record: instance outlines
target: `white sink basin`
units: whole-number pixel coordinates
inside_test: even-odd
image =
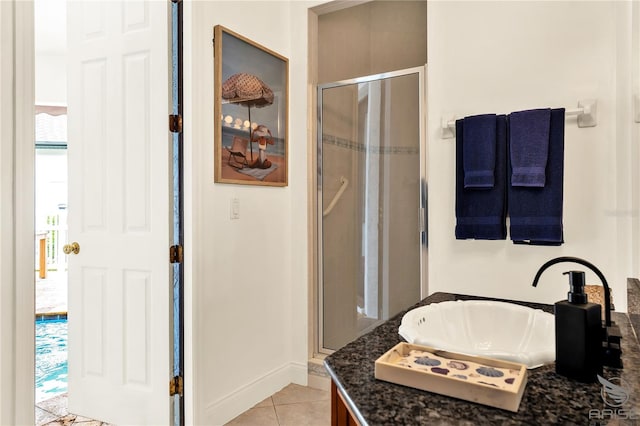
[[[398,333],[408,342],[432,347],[441,350],[501,359],[525,364],[530,370],[555,361],[555,327],[554,316],[541,310],[504,302],[492,301],[471,300],[469,301],[450,301],[432,304],[413,309],[404,315]]]

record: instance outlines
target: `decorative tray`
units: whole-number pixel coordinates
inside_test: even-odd
[[[527,380],[527,367],[522,364],[507,361],[442,351],[430,347],[401,342],[375,361],[375,378],[381,380],[503,409],[517,413]]]

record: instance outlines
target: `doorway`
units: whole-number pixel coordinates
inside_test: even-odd
[[[319,87],[314,107],[316,118],[329,113],[325,134],[317,120],[315,161],[317,170],[312,179],[317,196],[314,205],[314,270],[313,289],[314,323],[312,357],[320,359],[379,324],[400,306],[427,294],[427,236],[426,123],[427,1],[372,1],[363,2],[335,2],[315,8],[314,35],[309,44],[315,66],[311,69],[311,80]],[[395,70],[424,70],[415,89],[409,89],[409,96],[421,97],[405,111],[399,106],[405,89],[398,89],[412,79]],[[418,116],[416,125],[394,127],[410,116]],[[404,162],[414,160],[408,168],[418,171],[403,176]],[[404,292],[392,287],[396,283],[415,287]],[[400,222],[413,222],[405,230],[396,229]],[[320,100],[324,91],[328,98],[327,111]],[[407,202],[398,202],[398,196],[406,200],[408,192],[413,194]],[[411,245],[401,248],[399,240]]]
[[[36,234],[35,245],[36,254],[35,265],[35,424],[38,425],[57,420],[67,415],[68,369],[67,270],[68,257],[62,250],[68,239],[67,209],[68,205],[67,154],[67,133],[66,0],[33,0],[35,67],[34,71],[35,91],[35,149],[34,168],[35,172],[34,225]]]
[[[426,277],[423,272],[426,256],[426,171],[425,140],[423,134],[425,67],[410,69],[318,85],[318,218],[319,346],[320,353],[329,353],[340,348],[426,296]]]
[[[173,307],[171,271],[167,254],[170,250],[172,200],[170,160],[172,149],[167,117],[170,112],[170,34],[171,2],[68,2],[64,0],[41,1],[35,0],[36,29],[42,29],[38,9],[42,4],[55,10],[42,20],[51,26],[52,16],[63,18],[52,25],[69,37],[64,49],[66,69],[59,75],[61,84],[46,84],[39,87],[60,87],[70,81],[68,89],[62,87],[68,107],[68,200],[69,224],[67,242],[72,249],[68,261],[69,410],[84,417],[104,420],[118,424],[166,424],[183,421],[181,411],[172,417],[172,408],[181,409],[181,398],[169,398],[173,355],[171,333]],[[182,323],[181,310],[177,310],[175,322]],[[42,82],[36,73],[36,88]]]
[[[35,246],[36,250],[35,265],[35,334],[36,340],[35,363],[35,379],[36,425],[50,421],[58,413],[66,409],[67,373],[68,369],[67,356],[67,257],[63,251],[63,247],[67,242],[67,178],[66,107],[37,105],[35,109],[35,227],[36,233]]]

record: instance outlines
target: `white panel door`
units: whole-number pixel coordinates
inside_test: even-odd
[[[170,423],[170,400],[168,387],[170,375],[170,283],[168,258],[170,213],[168,164],[170,149],[167,122],[169,99],[168,1],[97,0],[70,1],[68,5],[69,242],[78,241],[80,252],[69,257],[69,412],[119,425],[157,425]]]

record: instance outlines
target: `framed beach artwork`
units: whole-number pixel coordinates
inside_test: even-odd
[[[215,143],[214,164],[215,182],[251,185],[276,186],[287,186],[288,179],[288,59],[222,26],[214,26],[214,60],[215,72],[214,101]]]

